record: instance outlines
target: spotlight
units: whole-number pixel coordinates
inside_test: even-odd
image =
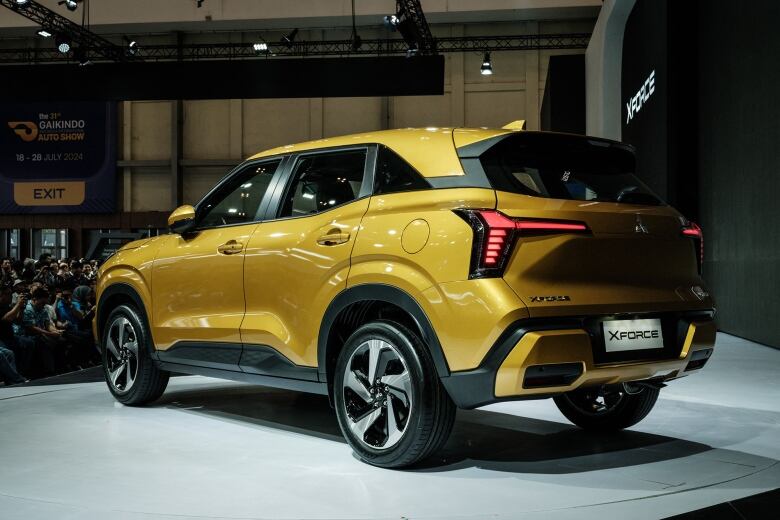
[[[298,33],[298,28],[295,28],[292,32],[282,38],[281,41],[288,49],[292,47],[295,39]]]
[[[58,5],[65,5],[67,9],[71,11],[75,11],[78,7],[78,0],[62,0],[58,2]]]
[[[55,40],[56,48],[63,54],[67,54],[71,49],[71,42],[66,36],[62,35],[58,35]]]
[[[29,0],[14,0],[14,3],[16,7],[24,7],[28,5],[29,4]]]
[[[256,54],[260,54],[268,52],[268,44],[265,42],[255,42],[252,47],[253,49]]]
[[[134,40],[130,40],[127,45],[127,54],[131,56],[134,56],[138,54],[139,48],[137,42]]]
[[[384,17],[384,25],[388,28],[394,31],[400,22],[400,21],[397,15],[389,15]]]
[[[490,56],[490,52],[486,52],[484,55],[483,62],[481,66],[480,71],[481,75],[491,75],[493,74],[491,58]]]
[[[44,38],[48,38],[52,36],[52,33],[45,29],[46,28],[42,28],[37,31],[37,33],[38,35]]]
[[[419,50],[418,48],[409,48],[406,53],[406,57],[409,58],[416,56],[418,54]]]

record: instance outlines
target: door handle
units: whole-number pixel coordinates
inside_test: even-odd
[[[217,249],[220,253],[228,255],[236,254],[242,252],[243,248],[243,244],[234,240],[230,240],[223,244],[219,245]]]
[[[346,243],[350,238],[350,234],[342,232],[338,232],[334,233],[330,233],[320,236],[317,240],[318,245],[331,246]]]

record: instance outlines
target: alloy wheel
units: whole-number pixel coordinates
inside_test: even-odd
[[[371,339],[363,343],[353,352],[345,369],[342,389],[346,414],[349,420],[349,427],[354,436],[368,447],[377,450],[385,450],[393,447],[401,440],[407,428],[410,415],[414,406],[413,401],[411,379],[407,364],[398,350],[385,340]]]
[[[138,374],[138,337],[132,323],[126,318],[120,315],[109,325],[106,344],[107,353],[106,360],[107,364],[106,368],[110,384],[118,393],[125,393],[131,389],[135,382]]]

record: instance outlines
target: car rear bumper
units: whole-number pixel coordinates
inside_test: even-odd
[[[709,357],[715,342],[716,329],[712,311],[691,312],[655,314],[663,319],[665,348],[657,352],[641,354],[642,359],[630,359],[631,354],[622,353],[616,358],[604,352],[598,326],[603,317],[583,317],[549,320],[522,320],[509,327],[499,339],[477,369],[452,373],[441,380],[448,392],[458,406],[467,409],[501,401],[543,398],[584,387],[652,379],[661,382],[684,376],[702,367]]]

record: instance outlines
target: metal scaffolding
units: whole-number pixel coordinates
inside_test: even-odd
[[[126,58],[123,49],[110,41],[92,32],[87,28],[72,21],[36,2],[31,0],[24,4],[20,5],[14,0],[0,0],[0,6],[5,7],[34,22],[54,36],[66,37],[71,45],[104,60],[121,61]],[[21,61],[33,63],[37,62],[36,58],[23,60],[15,59],[24,56],[29,49],[23,49],[21,53],[11,50],[9,62],[17,63]],[[55,49],[50,49],[51,53],[60,54],[60,56],[51,56],[44,61],[60,61],[67,60],[68,56],[62,54]],[[2,53],[3,58],[7,55]]]
[[[351,39],[322,41],[295,41],[289,47],[283,43],[267,43],[267,51],[254,51],[253,42],[239,43],[209,43],[170,45],[139,45],[135,58],[147,61],[191,61],[215,59],[227,60],[240,59],[271,59],[275,58],[368,55],[405,55],[411,47],[402,39],[382,39],[362,40],[361,48],[355,49]],[[435,39],[436,52],[484,52],[556,49],[585,49],[591,36],[589,32],[571,34],[543,34],[521,35],[447,37]],[[75,60],[71,54],[62,54],[54,48],[30,47],[20,48],[0,49],[0,64],[64,63]],[[108,47],[104,44],[88,46],[87,50],[94,61],[115,60],[118,46],[108,42]],[[4,3],[10,0],[0,0]]]

